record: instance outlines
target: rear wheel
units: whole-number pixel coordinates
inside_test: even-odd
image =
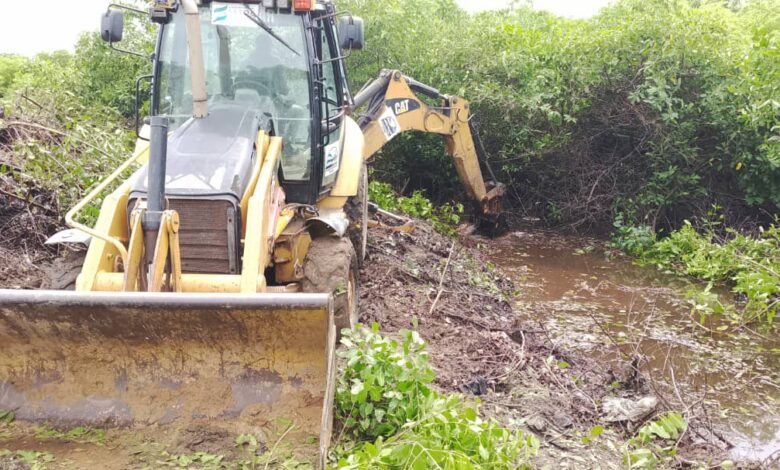
[[[304,278],[301,283],[303,292],[312,293],[331,293],[334,298],[334,316],[335,324],[338,333],[345,328],[351,329],[357,324],[359,313],[359,285],[358,258],[352,243],[348,238],[342,238],[333,236],[315,238],[312,242],[304,262]]]
[[[86,250],[69,251],[63,256],[54,260],[50,265],[45,268],[46,278],[41,287],[50,290],[75,290],[76,282],[77,278],[81,271],[86,255]]]

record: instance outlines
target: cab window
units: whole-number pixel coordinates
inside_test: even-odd
[[[341,152],[340,140],[341,122],[338,118],[342,112],[343,96],[338,56],[338,51],[333,33],[332,17],[322,20],[318,43],[322,65],[322,75],[321,114],[324,132],[322,138],[323,157],[324,159],[322,185],[324,189],[335,182],[340,164]]]

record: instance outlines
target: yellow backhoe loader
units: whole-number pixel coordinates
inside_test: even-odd
[[[113,4],[102,18],[101,34],[113,49],[122,39],[125,13],[146,15],[159,26],[150,77],[150,116],[140,130],[135,153],[66,214],[69,230],[53,236],[51,243],[80,242],[88,245],[77,279],[55,279],[53,285],[75,287],[70,290],[0,291],[0,410],[14,411],[18,420],[65,426],[82,425],[167,428],[201,423],[262,437],[277,419],[293,423],[284,438],[316,466],[322,466],[330,440],[334,374],[334,347],[338,329],[352,327],[358,319],[358,267],[366,257],[367,201],[367,160],[400,132],[415,131],[439,133],[478,214],[494,224],[501,211],[502,184],[483,181],[479,146],[472,134],[468,101],[442,94],[396,71],[385,71],[353,97],[348,87],[344,51],[363,48],[363,20],[339,15],[329,0],[200,1],[192,0],[155,0],[148,13]],[[99,216],[93,227],[80,223],[82,209],[102,199]],[[438,106],[428,106],[417,94],[436,100]]]

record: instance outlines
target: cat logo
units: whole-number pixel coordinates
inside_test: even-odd
[[[394,111],[396,115],[399,115],[408,112],[409,108],[409,101],[410,100],[406,99],[399,102],[394,105]]]
[[[386,101],[386,105],[391,109],[396,116],[399,116],[418,109],[420,108],[420,104],[416,100],[406,99],[391,99]]]

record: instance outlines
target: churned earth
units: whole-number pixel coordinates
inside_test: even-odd
[[[528,263],[528,253],[545,246],[564,251],[550,262],[582,268],[576,250],[597,242],[584,238],[582,245],[564,244],[554,234],[515,232],[494,240],[465,234],[457,241],[435,232],[427,225],[415,220],[413,229],[389,218],[370,231],[370,259],[363,271],[363,322],[378,322],[386,333],[415,327],[427,341],[431,361],[438,373],[437,386],[445,391],[477,396],[482,403],[482,412],[511,427],[519,427],[534,433],[543,445],[534,464],[544,468],[625,468],[626,442],[646,421],[678,407],[647,373],[642,354],[612,342],[589,321],[590,330],[557,328],[553,322],[577,321],[569,311],[588,308],[573,301],[555,297],[571,288],[552,271],[534,270],[544,263],[544,254]],[[671,466],[716,465],[728,459],[728,446],[723,445],[714,426],[696,419],[676,444],[678,454],[664,463]],[[631,404],[643,399],[655,399],[659,404],[635,422],[605,416],[604,402],[619,400]],[[601,253],[602,265],[611,263]],[[619,266],[632,265],[621,260]]]

